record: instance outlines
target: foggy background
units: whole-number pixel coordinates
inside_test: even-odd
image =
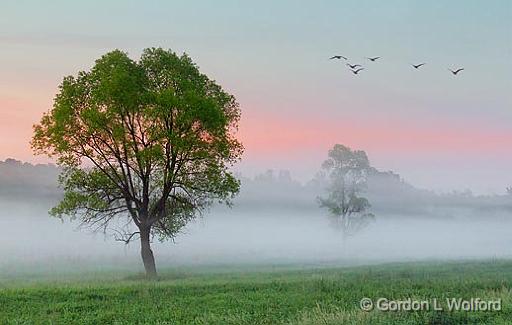
[[[511,257],[512,239],[512,195],[505,193],[498,195],[474,195],[470,191],[442,193],[419,189],[403,181],[397,173],[374,170],[369,177],[366,195],[372,205],[371,211],[376,217],[375,221],[343,243],[341,232],[333,228],[326,212],[318,207],[316,198],[324,193],[322,184],[314,179],[305,183],[297,182],[287,170],[275,171],[270,170],[250,178],[240,176],[242,183],[241,192],[232,208],[216,206],[188,226],[172,241],[160,243],[155,239],[152,245],[158,267],[201,265],[250,265],[254,264],[277,265],[295,264],[304,265],[348,265],[429,259],[484,258],[498,258]],[[113,236],[78,229],[78,222],[49,217],[47,212],[60,198],[61,193],[57,185],[58,169],[51,165],[33,165],[13,160],[0,161],[0,275],[24,272],[90,271],[112,269],[142,270],[139,254],[139,242],[135,240],[128,245],[114,240]]]

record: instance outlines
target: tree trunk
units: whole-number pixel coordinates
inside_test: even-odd
[[[344,257],[346,257],[348,250],[347,246],[348,232],[348,217],[347,215],[343,215],[341,218],[341,225],[342,245],[342,253]]]
[[[141,253],[141,255],[143,262],[147,278],[154,279],[158,276],[157,275],[155,261],[153,253],[151,249],[150,242],[150,227],[145,229],[140,229]]]

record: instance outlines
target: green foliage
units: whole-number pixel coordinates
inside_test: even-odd
[[[337,144],[328,152],[328,159],[323,162],[320,177],[326,180],[327,184],[327,197],[318,197],[320,207],[327,209],[333,218],[334,225],[342,230],[346,236],[358,231],[374,218],[374,215],[366,212],[371,206],[368,200],[360,195],[366,187],[366,181],[367,175],[371,168],[366,153],[363,151],[352,150],[344,145]]]
[[[64,280],[61,274],[53,274],[53,280],[34,282],[34,276],[24,279],[0,277],[0,323],[5,324],[235,324],[457,324],[509,324],[512,317],[512,263],[508,261],[474,261],[470,262],[439,262],[383,265],[332,269],[311,269],[283,268],[272,271],[260,268],[247,273],[247,268],[210,271],[203,269],[174,269],[163,272],[161,281],[149,283],[138,278],[117,273],[99,275],[97,279],[83,280],[80,274]],[[358,306],[362,297],[397,299],[413,298],[421,299],[453,297],[491,299],[501,298],[503,311],[499,312],[438,312],[432,311],[410,312],[362,312]]]
[[[84,223],[103,229],[118,217],[128,216],[138,228],[149,228],[162,239],[171,238],[190,220],[216,201],[228,203],[239,190],[239,183],[229,171],[229,167],[241,158],[243,147],[234,136],[240,116],[240,110],[235,98],[202,73],[187,55],[179,56],[172,52],[158,48],[144,49],[140,61],[135,61],[119,50],[112,51],[99,58],[90,71],[83,71],[74,76],[65,77],[55,98],[53,109],[46,113],[35,127],[32,145],[35,152],[53,156],[64,169],[61,179],[65,192],[62,202],[51,211],[56,216],[79,216]]]
[[[328,153],[328,159],[323,162],[321,176],[327,179],[327,185],[328,197],[319,199],[321,206],[327,208],[334,216],[343,216],[355,213],[363,212],[370,207],[369,201],[365,198],[357,195],[366,187],[366,177],[370,167],[368,159],[364,151],[353,151],[349,148],[340,144],[336,144]]]

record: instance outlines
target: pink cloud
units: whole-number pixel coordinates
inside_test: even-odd
[[[239,134],[246,148],[248,156],[259,155],[295,155],[300,152],[314,152],[326,149],[335,143],[342,143],[355,148],[366,150],[379,154],[420,155],[427,155],[436,153],[445,154],[499,154],[505,152],[512,144],[512,130],[497,129],[492,126],[486,125],[479,126],[478,121],[469,121],[466,125],[454,127],[447,122],[433,125],[422,125],[420,121],[406,121],[396,120],[380,122],[374,120],[368,121],[340,118],[329,120],[307,116],[286,116],[278,114],[258,114],[247,112],[243,118]]]

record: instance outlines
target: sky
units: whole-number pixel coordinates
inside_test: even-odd
[[[96,59],[109,50],[122,49],[136,60],[144,47],[162,47],[189,54],[204,72],[236,97],[242,108],[242,118],[238,135],[246,147],[243,159],[235,168],[248,176],[270,169],[289,169],[296,178],[305,181],[316,173],[329,148],[338,143],[366,151],[373,165],[382,170],[394,170],[414,186],[442,191],[471,189],[476,193],[502,193],[512,182],[512,1],[480,1],[250,1],[45,1],[3,0],[0,4],[0,160],[11,157],[31,162],[48,162],[47,158],[33,155],[29,145],[33,126],[52,105],[52,100],[63,77],[90,68]],[[334,54],[345,55],[353,64],[362,64],[366,69],[354,76],[341,61],[327,59]],[[454,77],[447,69],[464,67],[464,71]],[[409,64],[427,62],[421,69],[415,70]],[[368,56],[382,56],[376,63],[366,60]]]

